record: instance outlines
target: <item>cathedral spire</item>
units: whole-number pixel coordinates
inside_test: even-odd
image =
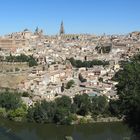
[[[60,35],[61,35],[65,34],[63,21],[61,22],[60,31]]]

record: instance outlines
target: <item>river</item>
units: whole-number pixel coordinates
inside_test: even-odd
[[[70,126],[59,126],[52,124],[44,124],[24,123],[12,122],[10,121],[0,119],[0,140],[64,140],[64,137],[67,136],[71,136],[75,139],[73,140],[123,140],[131,135],[131,131],[128,128],[128,127],[123,124],[119,122],[109,123],[102,123],[86,124]]]

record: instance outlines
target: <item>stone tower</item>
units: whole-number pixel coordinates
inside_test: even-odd
[[[60,31],[60,35],[61,35],[65,34],[63,21],[61,22]]]

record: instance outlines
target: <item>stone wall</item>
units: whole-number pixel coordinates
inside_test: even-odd
[[[26,63],[17,63],[13,62],[15,63],[7,62],[0,62],[0,73],[7,73],[12,72],[25,71],[29,68],[28,63],[24,62]]]

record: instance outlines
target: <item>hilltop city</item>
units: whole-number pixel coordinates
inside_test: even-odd
[[[78,94],[86,94],[90,97],[95,96],[105,95],[109,99],[118,99],[115,86],[118,82],[113,81],[113,77],[121,68],[122,62],[128,61],[132,56],[140,51],[140,32],[136,31],[125,35],[104,35],[76,34],[66,34],[65,32],[64,23],[62,22],[60,27],[60,31],[58,35],[49,36],[44,34],[42,29],[36,28],[34,33],[27,29],[21,32],[17,32],[6,35],[0,37],[0,78],[2,79],[0,82],[0,90],[3,91],[8,89],[12,91],[27,92],[30,96],[26,97],[22,97],[23,101],[29,106],[36,102],[44,99],[48,101],[52,101],[57,98],[66,95],[72,98]]]

